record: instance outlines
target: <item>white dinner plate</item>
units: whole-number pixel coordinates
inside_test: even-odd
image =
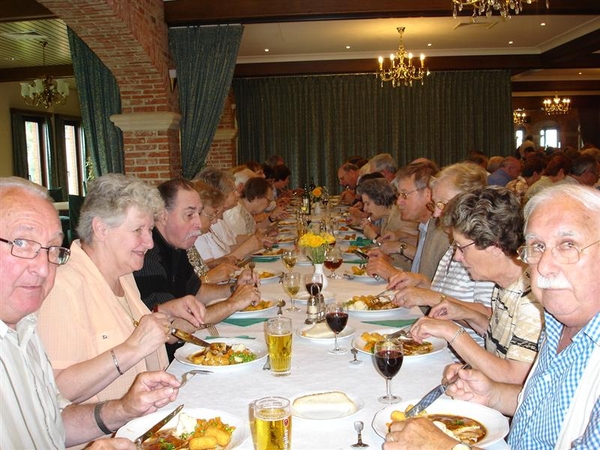
[[[240,447],[246,440],[249,436],[250,432],[248,422],[239,417],[220,410],[215,410],[204,408],[187,408],[185,407],[181,410],[191,417],[203,419],[209,419],[219,417],[223,423],[235,427],[231,440],[228,446],[223,449],[230,450]],[[133,441],[168,414],[163,410],[133,420],[121,427],[116,433],[116,437],[120,437],[127,438]],[[177,427],[179,414],[164,426],[165,429]],[[174,410],[174,407],[169,410]]]
[[[282,272],[280,271],[275,271],[275,272],[259,269],[255,269],[255,272],[260,275],[260,280],[261,284],[266,284],[281,280]],[[265,277],[262,275],[266,273],[270,273],[274,275],[271,276]]]
[[[270,316],[272,312],[274,312],[277,307],[276,302],[272,300],[266,300],[272,305],[268,307],[263,309],[248,311],[242,310],[244,311],[238,311],[232,314],[229,318],[250,318],[265,317]]]
[[[380,279],[378,280],[371,276],[367,274],[361,275],[356,275],[350,270],[344,272],[344,276],[348,279],[355,281],[372,284],[383,284],[387,283],[385,279]]]
[[[467,417],[475,420],[481,423],[487,429],[487,434],[482,440],[477,443],[477,447],[485,447],[497,442],[504,438],[507,434],[509,430],[509,426],[508,419],[499,412],[495,410],[479,404],[459,400],[445,399],[442,398],[437,400],[426,409],[427,412],[433,414],[442,413]],[[388,425],[391,421],[390,415],[394,411],[405,411],[409,405],[415,405],[421,399],[413,399],[408,401],[404,401],[392,406],[380,410],[374,417],[372,425],[377,434],[384,438],[388,431]]]
[[[290,400],[292,407],[292,415],[297,418],[313,420],[324,420],[337,419],[354,415],[364,407],[364,401],[358,397],[350,394],[343,393],[339,391],[330,390],[326,391],[308,392],[293,396]],[[348,402],[343,404],[334,404],[323,397],[323,401],[318,401],[320,394],[327,394],[329,393],[336,393],[343,394],[347,398]],[[295,408],[295,403],[297,399],[306,396],[314,396],[315,401],[300,410]]]
[[[301,338],[316,342],[325,343],[334,343],[335,339],[332,332],[332,337],[312,337],[304,335],[303,333],[312,328],[315,325],[306,325],[301,327],[296,330],[296,334]],[[338,340],[350,337],[354,335],[356,331],[354,327],[347,325],[338,336]]]
[[[443,350],[447,347],[447,343],[445,339],[443,339],[432,337],[430,337],[425,340],[431,343],[433,347],[431,352],[426,354],[410,355],[404,357],[411,360],[427,357]],[[357,335],[352,342],[352,346],[360,352],[369,355],[373,354],[365,349],[366,341],[360,336],[362,335]],[[391,329],[373,330],[383,335],[391,334],[400,330],[397,328],[389,328]]]
[[[310,296],[308,292],[304,291],[300,293],[295,297],[295,302],[301,304],[306,304]],[[324,298],[325,302],[328,302],[334,299],[334,294],[331,292],[326,290],[321,292]]]
[[[296,266],[303,267],[311,266],[312,265],[312,261],[305,256],[298,256],[296,263]]]
[[[392,317],[401,310],[400,306],[392,309],[376,310],[364,310],[346,309],[351,317],[361,320],[376,320],[380,318],[387,318]]]
[[[228,345],[242,344],[256,355],[256,359],[252,361],[243,363],[223,366],[211,366],[199,364],[194,364],[187,357],[201,350],[201,347],[193,344],[187,343],[183,346],[177,349],[174,356],[180,362],[186,365],[209,370],[215,373],[230,372],[256,367],[261,367],[268,353],[267,348],[263,343],[255,341],[250,341],[245,339],[227,338],[215,338],[210,340],[210,343],[222,342]]]

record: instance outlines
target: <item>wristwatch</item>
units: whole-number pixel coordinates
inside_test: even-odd
[[[469,444],[461,442],[452,447],[452,450],[472,450],[472,448]]]
[[[382,244],[377,240],[381,237],[380,234],[377,234],[372,240],[373,243],[379,246]]]

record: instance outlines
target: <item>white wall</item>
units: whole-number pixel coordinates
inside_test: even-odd
[[[0,83],[0,177],[9,176],[13,175],[12,139],[10,113],[10,109],[14,108],[32,111],[38,111],[79,117],[80,115],[78,92],[71,83],[71,90],[66,104],[50,108],[47,110],[42,107],[38,107],[26,106],[20,94],[21,87],[19,82],[11,82],[9,83]]]

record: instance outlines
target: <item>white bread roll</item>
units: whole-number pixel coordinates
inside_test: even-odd
[[[352,414],[357,411],[357,406],[345,393],[338,391],[330,391],[302,396],[295,399],[292,406],[296,414],[301,417],[316,419],[330,419],[344,417]]]
[[[319,322],[309,329],[302,332],[302,336],[303,335],[310,338],[323,338],[321,339],[329,338],[333,339],[335,336],[334,334],[325,322]]]

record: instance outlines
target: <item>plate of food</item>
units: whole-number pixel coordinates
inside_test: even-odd
[[[310,296],[308,292],[304,291],[300,293],[295,297],[295,302],[297,303],[306,304]],[[324,298],[325,302],[328,302],[334,299],[334,294],[331,292],[326,290],[321,292]]]
[[[296,332],[299,337],[309,340],[325,343],[333,343],[335,339],[335,336],[325,321],[300,327]],[[338,339],[344,339],[353,336],[356,331],[352,326],[348,325],[338,334]]]
[[[260,282],[266,284],[281,280],[282,272],[280,271],[273,272],[265,270],[259,269],[255,269],[255,271],[259,276]]]
[[[447,347],[447,343],[445,339],[430,337],[421,343],[405,338],[401,340],[403,344],[405,357],[411,360],[426,357],[439,352],[443,350]],[[362,353],[372,355],[375,343],[385,340],[385,336],[400,330],[395,328],[393,329],[385,329],[374,332],[364,332],[359,336],[357,336],[353,339],[352,346]]]
[[[440,422],[461,441],[479,447],[485,447],[493,444],[504,438],[509,430],[508,419],[499,412],[491,408],[478,404],[459,400],[443,399],[438,399],[425,410],[421,415],[435,422]],[[381,410],[374,416],[372,426],[376,433],[384,438],[388,432],[389,424],[393,421],[404,420],[404,411],[421,399],[414,399],[409,401],[404,401]]]
[[[350,267],[350,270],[345,270],[344,275],[348,279],[366,283],[375,284],[383,284],[387,282],[383,279],[377,279],[371,276],[367,273],[366,268],[354,265]]]
[[[251,305],[242,311],[238,311],[234,313],[229,317],[233,318],[243,318],[266,317],[277,308],[276,302],[268,300],[261,300],[255,305]]]
[[[259,252],[254,253],[251,255],[253,260],[257,262],[271,262],[275,261],[281,257],[286,250],[283,248],[273,248],[269,249],[265,249]]]
[[[353,415],[364,408],[364,402],[358,397],[339,391],[331,390],[333,391],[322,391],[306,393],[294,396],[290,400],[292,408],[292,415],[297,418],[313,420],[324,420],[337,419]]]
[[[206,369],[216,373],[221,372],[230,372],[258,366],[263,364],[268,352],[264,343],[234,338],[217,338],[211,341],[210,347],[203,348],[189,343],[177,349],[174,356],[181,363],[198,368]]]
[[[185,408],[172,419],[158,432],[142,444],[139,449],[148,450],[160,448],[191,448],[195,446],[199,448],[211,448],[221,450],[232,450],[241,446],[250,435],[248,421],[224,411],[202,408]],[[133,420],[122,427],[116,432],[116,437],[128,438],[133,441],[166,416],[166,412],[161,410]],[[163,442],[170,443],[172,447],[159,447]]]
[[[344,302],[350,315],[356,318],[371,319],[381,316],[388,316],[400,308],[392,303],[392,298],[385,296],[377,297],[373,295],[361,295],[359,296],[354,296],[350,299]]]

